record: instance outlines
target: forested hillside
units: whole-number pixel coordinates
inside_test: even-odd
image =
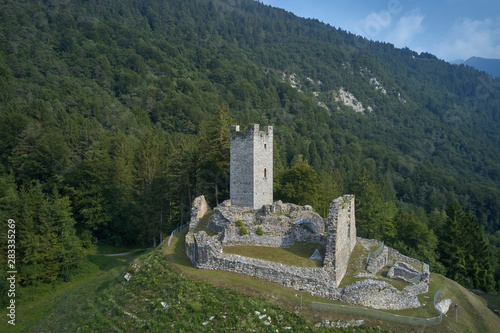
[[[429,262],[433,270],[445,273],[468,287],[492,290],[500,274],[500,81],[470,67],[451,65],[430,55],[362,39],[345,31],[249,0],[124,0],[3,1],[0,5],[0,214],[3,231],[9,218],[17,220],[17,247],[22,285],[72,278],[83,259],[82,249],[100,241],[125,246],[136,244],[152,246],[165,234],[189,220],[190,204],[197,195],[205,194],[212,206],[229,197],[229,125],[257,123],[275,126],[275,198],[311,206],[325,216],[330,200],[344,193],[355,193],[359,236],[380,238],[403,252]]]

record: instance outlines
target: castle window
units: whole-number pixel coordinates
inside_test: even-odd
[[[264,178],[267,178],[267,168],[264,168]]]
[[[267,145],[268,144],[264,143],[264,149],[267,149]]]

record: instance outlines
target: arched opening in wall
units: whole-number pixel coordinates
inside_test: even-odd
[[[264,168],[264,178],[267,178],[268,177],[268,173],[267,168]]]
[[[267,149],[267,143],[264,143],[264,149]]]

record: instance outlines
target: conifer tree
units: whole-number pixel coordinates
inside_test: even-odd
[[[446,212],[447,217],[445,223],[440,231],[440,245],[439,243],[440,260],[447,269],[447,276],[462,284],[467,284],[467,260],[463,245],[463,234],[461,226],[461,222],[464,218],[464,214],[458,202],[455,201],[448,205]]]
[[[207,194],[209,197],[214,198],[213,204],[218,205],[220,201],[228,198],[229,190],[229,172],[230,150],[230,126],[233,122],[226,105],[222,105],[215,114],[209,117],[202,130],[199,155],[201,168],[198,174],[199,182],[199,192]]]
[[[20,262],[19,267],[21,284],[26,285],[41,282],[52,282],[58,279],[69,280],[81,264],[84,258],[79,239],[77,238],[74,227],[75,223],[70,208],[69,198],[61,197],[56,194],[50,196],[44,193],[40,183],[35,183],[30,186],[25,186],[19,191],[19,195],[11,210],[10,215],[16,222],[16,229],[18,237],[16,248]]]
[[[439,243],[440,260],[447,269],[447,276],[469,288],[479,288],[485,290],[491,290],[495,288],[494,274],[491,264],[491,252],[485,239],[482,230],[477,221],[476,216],[469,212],[465,213],[458,202],[455,201],[448,205],[446,212],[447,218],[440,232]]]
[[[359,235],[363,237],[381,239],[393,237],[394,233],[394,227],[392,221],[393,209],[391,204],[383,200],[380,187],[370,179],[371,177],[366,167],[363,167],[353,187],[353,191],[355,195],[356,205],[356,212],[357,228]]]
[[[163,144],[160,139],[159,134],[152,129],[148,129],[144,134],[138,149],[135,162],[135,174],[138,182],[136,187],[137,193],[137,205],[139,213],[136,222],[137,228],[139,232],[139,237],[142,241],[144,245],[151,244],[155,247],[162,239],[162,225],[164,221],[165,200],[164,193],[165,180],[162,174],[164,154]]]
[[[298,159],[291,168],[284,171],[278,176],[279,182],[279,186],[277,190],[278,198],[286,202],[294,203],[298,205],[310,205],[318,209],[319,199],[319,190],[321,181],[315,170],[301,158]]]
[[[468,257],[468,262],[467,262],[469,269],[468,273],[470,278],[472,279],[474,288],[491,291],[495,289],[495,284],[491,262],[492,253],[484,236],[482,229],[477,220],[477,216],[469,212],[464,215],[463,223],[464,247]]]

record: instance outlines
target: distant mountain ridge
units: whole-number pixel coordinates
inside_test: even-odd
[[[453,64],[460,64],[467,65],[490,74],[495,77],[500,77],[500,59],[489,59],[478,57],[472,57],[464,61],[462,60],[457,60],[450,62]]]

